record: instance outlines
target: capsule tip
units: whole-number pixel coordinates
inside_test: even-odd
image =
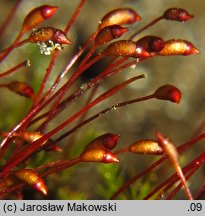
[[[54,144],[54,145],[49,146],[48,149],[49,151],[53,151],[61,153],[62,151],[63,153],[63,149],[58,146]]]
[[[47,193],[47,189],[43,181],[39,181],[35,183],[37,184],[34,185],[35,190],[36,189],[45,195],[47,195],[48,191]]]
[[[53,38],[54,41],[59,43],[60,44],[71,44],[71,42],[67,37],[63,31],[60,30],[56,31],[56,32]]]
[[[44,18],[47,19],[51,17],[56,11],[58,8],[58,6],[56,6],[44,5],[46,6],[42,6],[42,8],[41,12]]]
[[[191,51],[191,54],[199,54],[200,53],[199,50],[197,50],[194,46]]]
[[[178,91],[178,89],[174,89],[174,90],[170,92],[170,98],[172,102],[179,104],[181,99],[181,93],[182,92]]]
[[[107,152],[104,156],[103,162],[106,163],[119,163],[119,161],[117,157],[111,152]]]

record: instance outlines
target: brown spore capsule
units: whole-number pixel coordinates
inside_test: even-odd
[[[89,148],[87,149],[86,149],[81,153],[80,158],[81,162],[95,162],[110,163],[114,163],[119,162],[119,161],[115,155],[111,152],[106,150],[107,149],[97,148]]]
[[[40,24],[47,19],[49,19],[56,11],[58,7],[54,6],[45,5],[38,7],[34,9],[28,14],[24,20],[22,27],[22,28],[21,32],[24,33],[34,28]]]
[[[154,95],[155,97],[155,98],[163,100],[168,100],[175,103],[179,103],[181,99],[181,91],[176,87],[172,85],[164,85],[160,87],[155,91]]]
[[[141,45],[137,45],[137,43],[133,41],[129,40],[121,40],[111,43],[102,53],[103,55],[108,56],[118,56],[129,57],[140,58],[144,58],[151,57],[152,55],[152,54],[146,51]]]
[[[120,37],[126,32],[128,31],[128,28],[124,28],[119,25],[111,25],[113,26],[108,26],[100,30],[97,35],[95,39],[95,42],[98,46],[106,43],[114,39],[116,39]]]
[[[54,43],[65,44],[71,44],[70,40],[67,37],[64,32],[58,29],[50,27],[42,27],[34,30],[33,31],[30,36],[29,39],[30,42],[35,43],[48,42],[50,40],[54,42]]]
[[[194,46],[192,43],[185,40],[177,39],[172,39],[167,41],[166,40],[164,48],[159,52],[158,51],[157,55],[165,55],[163,56],[172,55],[187,55],[198,54],[199,52]]]
[[[70,41],[62,30],[57,29],[55,32],[54,37],[53,35],[53,40],[55,43],[64,44],[71,44],[71,41]]]
[[[163,17],[164,19],[176,21],[183,22],[190,20],[192,17],[193,19],[193,15],[190,15],[186,10],[179,8],[171,8],[167,10],[166,10],[163,15]]]
[[[164,48],[165,44],[164,40],[160,37],[149,35],[146,36],[138,40],[136,43],[145,49],[146,51],[151,52],[158,52],[162,50]]]
[[[104,151],[107,150],[112,150],[116,146],[118,142],[119,136],[118,134],[106,133],[97,137],[93,140],[87,144],[84,151],[90,149],[98,149],[96,150],[103,149]]]
[[[112,150],[113,149],[115,148],[118,142],[119,138],[119,134],[114,134],[108,133],[103,135],[102,136],[102,145],[108,149]]]
[[[23,169],[19,170],[15,172],[15,176],[19,179],[24,182],[41,192],[45,195],[47,195],[47,189],[44,182],[42,178],[39,177],[37,173],[31,170],[27,169]]]
[[[140,154],[150,154],[159,155],[163,153],[163,151],[159,144],[157,144],[159,143],[153,140],[141,140],[139,141],[138,141],[130,145],[128,149],[130,152]]]
[[[20,134],[20,135],[26,142],[31,143],[36,141],[44,136],[42,133],[38,132],[31,132],[27,131]],[[51,142],[53,141],[49,139],[49,140],[44,141],[41,146],[42,146],[49,141],[50,142]]]
[[[111,11],[104,16],[101,20],[98,27],[98,30],[100,30],[105,27],[107,26],[114,25],[118,25],[131,24],[136,22],[140,20],[141,18],[133,9],[129,8],[120,8]]]
[[[39,132],[29,132],[27,131],[22,133],[21,132],[20,137],[22,137],[26,142],[31,143],[43,137],[45,135]],[[62,152],[62,149],[56,145],[54,143],[53,145],[53,140],[51,139],[49,139],[45,141],[40,145],[42,146],[47,143],[48,145],[45,146],[45,150],[49,151],[53,151]]]
[[[92,142],[94,145],[94,143],[98,144],[98,148],[100,146],[106,147],[104,148],[111,150],[115,148],[118,142],[119,136],[119,134],[105,133],[107,134],[104,134],[98,137],[94,140]],[[92,144],[90,145],[91,147],[92,145]]]

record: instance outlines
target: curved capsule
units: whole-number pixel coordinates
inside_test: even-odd
[[[186,10],[179,8],[171,8],[167,10],[166,10],[163,15],[163,18],[169,20],[177,21],[182,22],[188,21],[189,19],[193,18],[193,15],[190,15]]]
[[[164,48],[165,44],[164,40],[162,38],[155,36],[150,35],[146,36],[138,40],[136,43],[145,49],[146,51],[151,52],[158,52],[162,50]]]
[[[193,45],[193,44],[185,40],[177,39],[173,39],[165,42],[165,45],[164,48],[159,52],[155,54],[160,55],[166,56],[169,55],[185,55],[198,54],[199,52]]]
[[[24,33],[34,28],[47,19],[51,18],[54,14],[58,8],[59,7],[55,6],[44,5],[39,7],[38,7],[34,9],[28,14],[24,20],[22,27],[22,28],[21,32]]]
[[[126,32],[128,31],[128,28],[124,28],[119,25],[111,25],[113,26],[108,26],[100,30],[97,35],[95,39],[96,46],[97,44],[98,46],[106,43],[114,39],[116,39],[120,37]]]
[[[94,162],[111,163],[115,163],[119,162],[119,161],[115,155],[112,152],[105,149],[89,148],[83,151],[80,156],[80,161],[83,162]]]
[[[22,181],[33,187],[45,195],[47,195],[47,189],[43,180],[43,179],[38,176],[38,174],[31,170],[27,169],[21,169],[23,170],[19,170],[14,173],[15,176]]]
[[[181,91],[176,87],[172,85],[164,85],[160,87],[155,91],[154,95],[155,97],[155,98],[163,100],[168,100],[175,103],[179,103],[181,98]]]
[[[146,51],[145,48],[142,47],[135,42],[130,40],[121,40],[111,43],[102,53],[103,55],[108,56],[120,56],[129,57],[142,58],[146,58],[152,56],[152,54]]]
[[[112,25],[116,25],[131,24],[136,22],[140,20],[141,18],[133,9],[129,8],[120,8],[111,11],[104,16],[99,23],[98,30],[100,30],[105,27],[108,26]]]
[[[27,84],[23,82],[15,81],[12,82],[8,84],[7,85],[8,88],[12,91],[20,95],[30,98],[34,98],[34,92],[32,88]]]
[[[150,154],[159,155],[163,153],[163,151],[159,144],[157,144],[159,143],[153,140],[142,140],[140,141],[139,141],[130,145],[128,149],[129,149],[130,152],[140,154]]]
[[[48,41],[50,40],[54,42],[54,43],[63,44],[71,44],[71,41],[70,41],[62,30],[50,27],[40,27],[42,28],[34,29],[29,38],[29,41],[33,43],[49,42]]]

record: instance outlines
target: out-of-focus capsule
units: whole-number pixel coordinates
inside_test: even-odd
[[[35,141],[39,139],[45,135],[39,132],[30,132],[26,131],[28,132],[24,132],[20,134],[20,138],[21,136],[26,142],[30,143]],[[48,145],[49,146],[45,146],[45,150],[49,151],[53,151],[62,152],[62,149],[58,146],[52,143],[54,142],[50,139],[49,139],[45,141],[44,141],[41,146],[42,146],[47,143]]]
[[[173,39],[165,42],[165,46],[164,47],[160,52],[156,53],[156,55],[161,55],[165,56],[170,55],[187,55],[198,54],[199,52],[193,45],[192,43],[185,40],[177,39]]]
[[[116,39],[120,37],[126,32],[128,31],[128,28],[124,28],[119,25],[111,25],[113,26],[108,26],[100,30],[97,35],[95,39],[95,42],[98,46],[106,43],[114,39]]]
[[[98,30],[100,30],[105,27],[107,26],[114,25],[118,25],[131,24],[136,22],[140,20],[141,18],[133,9],[129,8],[118,8],[120,9],[116,9],[112,11],[111,11],[104,16],[99,23]]]
[[[51,144],[53,145],[46,146],[45,150],[50,151],[52,151],[61,153],[63,150],[62,148],[55,144]]]
[[[166,10],[163,15],[163,18],[169,20],[177,21],[182,22],[188,21],[189,19],[193,18],[193,15],[190,15],[186,10],[179,8],[171,8],[167,10]]]
[[[25,141],[30,143],[35,141],[39,139],[44,135],[39,132],[30,132],[26,131],[28,132],[24,132],[20,134],[21,136]]]
[[[142,46],[137,44],[136,42],[129,40],[122,40],[111,43],[102,53],[103,55],[108,56],[120,56],[129,57],[140,58],[144,58],[151,57],[152,55],[152,54],[146,51]]]
[[[18,81],[14,81],[12,82],[5,85],[5,86],[11,90],[12,91],[20,95],[30,98],[34,98],[35,94],[34,96],[34,92],[32,88],[27,84],[23,82]]]
[[[139,141],[138,141],[130,145],[128,149],[129,149],[130,152],[140,154],[150,154],[159,155],[163,153],[163,151],[159,144],[157,144],[159,143],[153,140],[141,140]]]

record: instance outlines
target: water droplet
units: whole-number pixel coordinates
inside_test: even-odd
[[[28,67],[32,66],[31,65],[29,58],[28,60],[27,58],[25,66]]]
[[[62,50],[62,46],[60,44],[56,43],[52,42],[54,41],[49,40],[46,42],[42,42],[38,43],[41,55],[42,54],[47,55],[51,55],[53,51],[57,50],[55,49],[59,50]]]
[[[111,109],[116,110],[117,108],[115,106]]]
[[[85,83],[81,85],[80,88],[81,90],[86,91],[87,87],[87,84]]]
[[[130,69],[135,69],[136,68],[136,64],[134,64],[130,66]]]
[[[165,192],[163,190],[160,194],[160,199],[164,199],[165,197]]]

